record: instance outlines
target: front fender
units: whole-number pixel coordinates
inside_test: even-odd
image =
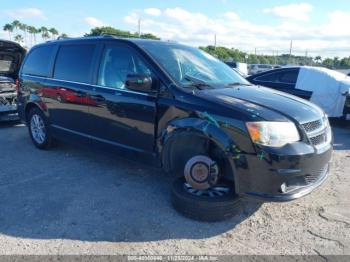
[[[235,142],[223,129],[221,124],[213,119],[209,118],[202,118],[188,117],[186,118],[176,119],[169,122],[168,124],[160,134],[161,134],[158,140],[158,149],[161,155],[162,165],[164,169],[169,171],[169,164],[167,160],[168,152],[170,149],[169,142],[176,138],[177,134],[186,132],[190,135],[198,136],[203,137],[214,143],[217,147],[221,149],[228,161],[233,172],[233,179],[238,182],[238,178],[235,174],[236,166],[236,161],[240,161],[241,155],[241,151]],[[237,185],[239,184],[235,183]]]

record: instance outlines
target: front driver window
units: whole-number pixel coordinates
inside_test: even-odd
[[[107,46],[104,50],[102,59],[99,71],[98,85],[112,88],[121,89],[126,89],[125,84],[126,79],[128,74],[140,74],[151,75],[151,71],[139,57],[130,49],[125,47]]]

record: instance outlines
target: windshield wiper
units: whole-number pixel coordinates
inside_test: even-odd
[[[246,83],[236,82],[231,83],[225,84],[228,86],[252,86],[252,84]]]
[[[201,90],[204,89],[201,87],[213,87],[207,83],[206,82],[202,80],[187,74],[186,74],[184,78],[186,80],[191,82],[191,85]]]

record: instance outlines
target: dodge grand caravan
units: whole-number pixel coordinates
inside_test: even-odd
[[[30,136],[35,146],[41,149],[48,149],[54,140],[68,140],[118,152],[129,158],[150,162],[165,169],[176,178],[172,188],[172,203],[178,211],[193,218],[207,220],[217,220],[229,217],[237,210],[240,197],[246,197],[269,201],[287,201],[301,197],[309,193],[324,182],[329,172],[329,163],[332,152],[332,133],[327,117],[321,109],[305,100],[270,89],[252,85],[225,64],[199,49],[175,43],[136,39],[121,39],[106,36],[102,37],[59,40],[39,45],[31,49],[20,70],[19,107],[20,118],[27,124]],[[71,99],[61,99],[68,93]]]

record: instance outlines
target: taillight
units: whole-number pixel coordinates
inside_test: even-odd
[[[17,94],[19,94],[20,82],[18,78],[16,81],[16,88]]]

